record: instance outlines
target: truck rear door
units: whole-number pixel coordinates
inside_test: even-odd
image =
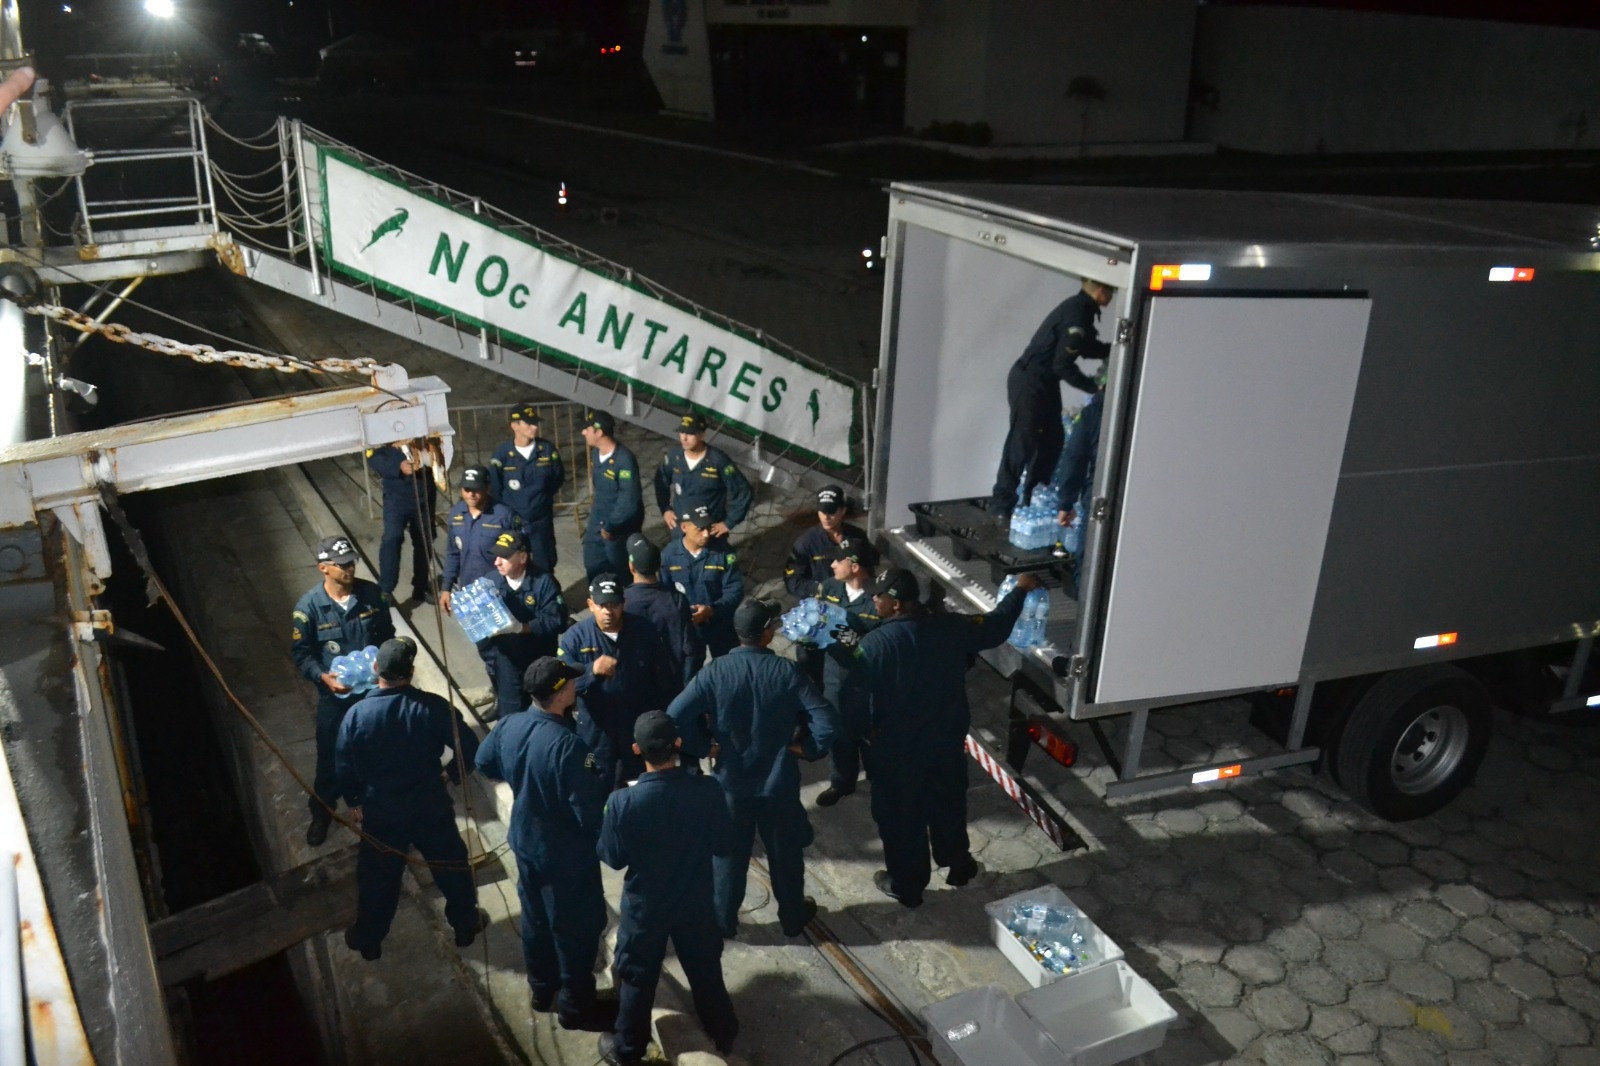
[[[1372,304],[1363,296],[1153,294],[1146,298],[1121,477],[1113,480],[1107,580],[1102,576],[1097,646],[1091,645],[1091,704],[1178,702],[1187,697],[1294,683],[1299,676]]]

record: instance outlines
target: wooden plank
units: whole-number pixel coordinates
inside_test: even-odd
[[[355,862],[357,847],[352,846],[156,922],[151,927],[151,939],[163,985],[172,986],[196,979],[216,979],[282,952],[309,937],[350,924],[356,911]]]

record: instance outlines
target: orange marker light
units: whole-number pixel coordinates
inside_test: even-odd
[[[1422,650],[1455,644],[1459,636],[1457,631],[1420,637],[1415,639],[1413,644],[1414,650]]]

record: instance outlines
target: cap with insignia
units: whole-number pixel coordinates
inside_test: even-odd
[[[591,409],[585,412],[583,428],[592,428],[608,436],[613,436],[615,429],[615,421],[612,415],[605,411]]]
[[[701,529],[708,529],[719,520],[711,507],[707,505],[702,504],[688,509],[679,516],[680,522],[689,522]]]
[[[910,571],[900,568],[891,568],[881,575],[873,585],[871,591],[874,596],[887,596],[900,601],[917,601],[919,594],[917,579]]]
[[[846,507],[846,499],[844,489],[838,485],[829,485],[824,487],[818,492],[816,509],[821,513],[834,514]]]
[[[534,661],[525,671],[523,677],[523,688],[530,697],[542,702],[553,696],[571,680],[582,676],[584,671],[555,656],[545,656]]]
[[[316,563],[351,564],[358,559],[352,543],[346,536],[332,536],[321,539],[316,550]]]
[[[707,426],[704,418],[700,415],[692,413],[682,415],[677,432],[682,434],[701,435],[705,433]]]
[[[615,575],[608,573],[603,573],[596,576],[589,586],[589,599],[598,605],[612,605],[624,603],[623,586]]]
[[[509,558],[520,552],[527,551],[527,543],[522,533],[514,531],[506,531],[498,535],[491,547],[492,554],[501,558]]]
[[[479,466],[468,466],[463,472],[461,482],[461,488],[465,490],[480,491],[487,491],[489,487],[489,473],[486,467]]]
[[[509,420],[513,422],[521,421],[533,425],[539,425],[541,417],[535,404],[525,401],[510,408]]]
[[[846,537],[838,544],[833,557],[835,561],[851,560],[864,567],[875,568],[879,554],[872,544],[863,537]]]

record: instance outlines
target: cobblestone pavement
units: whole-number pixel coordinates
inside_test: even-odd
[[[1127,958],[1180,1012],[1179,1024],[1152,1062],[1194,1063],[1206,1061],[1574,1064],[1600,1062],[1600,851],[1600,728],[1500,716],[1486,762],[1475,785],[1442,813],[1410,823],[1388,824],[1357,808],[1326,779],[1296,770],[1219,788],[1106,804],[1102,795],[1112,770],[1092,757],[1069,773],[1035,755],[1028,766],[1053,783],[1055,796],[1092,841],[1090,850],[1063,856],[1037,830],[1017,831],[1018,818],[993,786],[973,790],[974,849],[992,871],[1036,870],[1058,884],[1126,950]],[[1150,772],[1229,753],[1250,733],[1241,701],[1153,714],[1146,766]],[[995,688],[979,705],[1003,708],[1000,681],[974,673],[974,692]]]

